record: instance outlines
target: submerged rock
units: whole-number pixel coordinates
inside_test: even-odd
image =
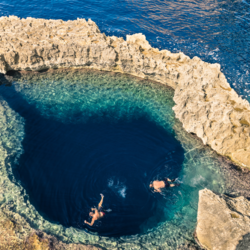
[[[4,74],[11,70],[43,70],[51,68],[74,67],[81,67],[126,73],[166,84],[175,89],[174,100],[176,104],[174,110],[177,118],[183,123],[183,127],[190,133],[194,133],[202,139],[203,143],[208,145],[221,155],[229,157],[232,161],[242,167],[250,167],[250,140],[249,136],[250,130],[250,107],[248,102],[240,98],[235,91],[231,89],[224,75],[220,70],[220,64],[211,64],[204,62],[197,57],[191,59],[182,53],[172,53],[166,50],[161,50],[151,47],[143,34],[128,35],[126,40],[113,36],[109,37],[102,33],[93,21],[82,19],[70,21],[37,19],[33,18],[21,19],[14,16],[0,18],[0,72]]]
[[[211,191],[207,189],[202,189],[199,193],[198,218],[197,219],[196,236],[201,246],[206,249],[216,249],[225,250],[244,249],[240,246],[246,245],[244,242],[248,240],[250,231],[250,203],[247,199],[242,196],[236,198],[232,198],[226,195],[219,196],[215,194]]]

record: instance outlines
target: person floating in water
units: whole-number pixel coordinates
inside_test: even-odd
[[[94,212],[90,212],[89,214],[92,218],[91,223],[90,223],[85,220],[84,223],[89,224],[87,225],[93,226],[94,222],[104,217],[105,215],[105,212],[109,212],[111,211],[111,209],[107,210],[106,209],[104,213],[104,211],[102,207],[104,196],[103,194],[99,194],[101,195],[101,200],[98,205],[98,208],[91,208],[92,211],[94,211]]]
[[[149,185],[150,188],[154,188],[154,191],[157,192],[161,192],[163,188],[173,187],[175,186],[179,186],[179,184],[178,183],[174,184],[173,182],[177,179],[173,179],[171,180],[168,178],[163,178],[165,179],[161,181],[157,180],[153,181],[154,182]]]

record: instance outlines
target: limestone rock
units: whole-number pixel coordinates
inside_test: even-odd
[[[196,234],[198,240],[201,246],[206,249],[221,250],[234,250],[242,239],[244,235],[250,234],[250,203],[247,199],[242,196],[235,198],[231,198],[225,195],[220,197],[209,190],[204,189],[199,192],[199,199],[198,212]]]
[[[75,244],[66,244],[60,241],[54,237],[46,234],[46,233],[34,230],[30,226],[21,216],[17,214],[13,214],[9,211],[0,208],[0,249],[3,250],[67,250],[101,250],[101,248],[89,245]]]
[[[174,109],[177,118],[182,122],[185,129],[187,131],[195,134],[202,139],[203,143],[208,145],[218,153],[229,158],[238,165],[250,168],[250,149],[249,144],[250,140],[249,136],[250,130],[250,107],[248,102],[239,97],[233,89],[231,89],[224,76],[216,65],[208,65],[205,68],[202,62],[198,61],[196,67],[202,73],[196,78],[186,78],[186,83],[180,83],[176,89],[174,99],[176,105]],[[204,75],[210,76],[210,81],[202,77]]]
[[[195,134],[202,139],[203,143],[208,145],[218,153],[229,158],[235,163],[242,167],[250,167],[250,108],[249,103],[238,96],[228,83],[218,64],[211,64],[204,62],[197,57],[191,59],[182,53],[173,53],[169,51],[152,48],[143,34],[127,35],[126,40],[113,36],[109,37],[102,33],[93,21],[82,19],[71,21],[36,19],[32,18],[23,19],[13,16],[8,17],[0,17],[0,74],[12,70],[42,70],[52,68],[79,67],[126,73],[140,77],[149,79],[171,86],[175,91],[174,100],[176,104],[174,110],[177,118],[183,123],[183,127],[189,132]]]

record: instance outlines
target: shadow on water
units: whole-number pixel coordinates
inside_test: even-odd
[[[113,236],[129,235],[140,233],[140,226],[157,212],[157,217],[147,225],[151,228],[156,226],[161,222],[170,219],[172,215],[171,209],[174,205],[174,190],[167,193],[170,203],[162,198],[156,198],[149,190],[148,185],[153,178],[163,178],[166,174],[170,178],[177,177],[181,170],[184,157],[184,152],[180,144],[171,133],[142,117],[129,121],[125,119],[113,121],[104,117],[100,120],[94,118],[85,123],[65,123],[43,117],[35,106],[27,102],[20,93],[16,92],[9,81],[8,87],[1,86],[1,95],[8,103],[11,108],[25,118],[25,137],[22,144],[25,152],[21,156],[15,172],[16,179],[20,179],[29,194],[31,202],[42,215],[52,221],[58,222],[67,227],[71,226],[82,229],[86,228],[84,220],[89,220],[88,214],[91,207],[96,206],[100,199],[100,193],[104,193],[104,209],[113,209],[105,217],[90,229],[102,235]]]

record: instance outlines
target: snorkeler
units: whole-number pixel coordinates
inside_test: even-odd
[[[154,192],[159,192],[163,191],[161,189],[170,187],[179,186],[179,184],[178,183],[174,184],[173,182],[177,179],[173,179],[171,180],[168,178],[163,178],[165,179],[161,181],[157,180],[153,181],[154,182],[149,185],[150,188],[154,188]]]
[[[91,208],[92,211],[94,211],[94,212],[90,212],[89,214],[92,218],[91,223],[90,223],[85,220],[84,223],[89,224],[87,225],[93,226],[93,225],[95,221],[100,219],[104,217],[106,210],[104,213],[102,206],[104,197],[104,195],[103,194],[99,194],[101,195],[101,200],[98,205],[98,209],[96,208]],[[112,210],[110,210],[110,209],[106,211],[109,212]]]

